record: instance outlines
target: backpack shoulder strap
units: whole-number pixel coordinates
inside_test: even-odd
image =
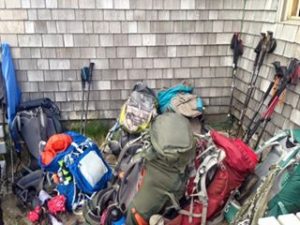
[[[201,202],[203,205],[202,213],[198,214],[197,213],[193,213],[193,204],[191,203],[191,206],[189,211],[181,209],[180,205],[179,204],[176,200],[174,194],[172,194],[168,192],[165,193],[170,199],[172,203],[171,207],[177,209],[178,213],[189,217],[189,222],[191,223],[192,222],[192,218],[201,218],[201,225],[205,225],[206,223],[207,216],[208,198],[206,187],[206,180],[208,171],[210,171],[214,166],[218,165],[222,162],[225,157],[225,152],[219,149],[214,146],[215,149],[211,148],[209,149],[212,150],[212,154],[207,155],[197,170],[196,175],[194,182],[198,185],[200,181],[200,190],[196,190],[198,192],[192,195],[192,200],[191,202],[193,202],[194,197],[198,197],[198,198]]]
[[[226,156],[224,152],[225,151],[220,150],[215,147],[214,151],[212,153],[205,157],[204,161],[201,164],[198,169],[194,181],[196,183],[196,187],[199,187],[199,181],[201,190],[197,190],[197,193],[195,194],[203,204],[202,215],[202,219],[201,224],[204,225],[206,224],[207,213],[208,207],[208,198],[206,186],[206,181],[207,175],[210,170],[217,165],[221,165],[221,163],[225,157]]]

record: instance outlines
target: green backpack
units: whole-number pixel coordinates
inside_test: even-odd
[[[152,146],[152,150],[157,161],[171,169],[171,168],[180,172],[183,173],[187,166],[193,159],[195,155],[195,143],[191,127],[189,120],[181,115],[174,113],[168,112],[170,113],[165,113],[157,117],[154,121],[150,129],[150,137]]]
[[[193,136],[192,129],[189,120],[183,116],[176,113],[167,112],[156,117],[151,126],[149,131],[146,135],[148,145],[144,153],[142,149],[140,156],[145,159],[145,175],[140,189],[135,196],[132,201],[127,212],[127,219],[126,224],[131,225],[136,224],[135,217],[133,212],[137,212],[145,221],[148,221],[152,215],[164,212],[164,210],[173,207],[173,202],[178,202],[184,194],[187,178],[188,180],[188,165],[194,160],[195,154],[195,142]]]

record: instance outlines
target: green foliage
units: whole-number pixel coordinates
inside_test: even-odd
[[[101,145],[105,139],[106,135],[107,134],[110,127],[108,123],[98,120],[93,120],[95,121],[91,121],[87,122],[86,130],[86,134],[85,135],[93,140],[99,145]],[[80,132],[80,122],[73,122],[71,123],[66,125],[66,129],[68,130],[72,130],[78,132]]]

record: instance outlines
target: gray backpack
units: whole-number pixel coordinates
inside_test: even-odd
[[[60,122],[60,113],[59,109],[56,104],[47,98],[43,98],[26,102],[20,104],[18,111],[12,123],[13,136],[13,140],[15,144],[17,152],[21,150],[20,144],[23,140],[27,148],[33,157],[36,159],[39,157],[39,147],[40,141],[47,141],[48,138],[54,134],[62,132],[62,126]]]
[[[60,122],[60,112],[58,106],[48,98],[44,98],[21,103],[19,106],[18,111],[12,123],[11,132],[16,151],[22,151],[25,145],[25,150],[28,150],[30,154],[30,165],[25,165],[22,172],[16,174],[15,181],[13,184],[13,191],[23,203],[30,204],[37,193],[42,189],[45,182],[45,174],[43,170],[39,169],[37,161],[38,161],[40,144],[41,141],[47,141],[49,137],[56,133],[62,133],[62,126]]]

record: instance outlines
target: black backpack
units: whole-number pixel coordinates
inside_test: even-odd
[[[54,134],[62,132],[63,128],[60,122],[60,112],[58,107],[53,101],[48,98],[43,98],[25,102],[20,104],[18,108],[17,113],[12,123],[12,137],[17,151],[21,151],[21,142],[24,141],[27,148],[33,157],[37,159],[39,155],[39,145],[40,141],[47,141],[48,138]]]
[[[62,133],[63,128],[60,122],[60,112],[58,106],[48,98],[43,98],[22,103],[19,105],[17,113],[12,123],[11,132],[10,132],[15,145],[16,150],[19,151],[23,150],[24,143],[30,154],[30,165],[26,167],[25,171],[18,173],[13,186],[13,191],[21,201],[27,205],[30,205],[38,192],[45,187],[46,180],[44,171],[39,168],[38,163],[40,144],[41,141],[47,141],[49,137],[56,133]]]

